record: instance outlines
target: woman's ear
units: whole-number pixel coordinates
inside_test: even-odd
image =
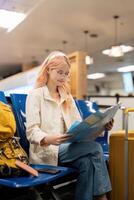
[[[47,74],[50,74],[51,70],[50,68],[47,68],[46,72],[47,70]]]

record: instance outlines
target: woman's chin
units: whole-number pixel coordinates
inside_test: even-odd
[[[57,86],[63,86],[64,84],[64,82],[57,82]]]

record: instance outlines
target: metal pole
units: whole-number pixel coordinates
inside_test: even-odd
[[[124,152],[124,171],[125,177],[124,181],[125,181],[124,185],[125,189],[124,187],[124,192],[125,200],[128,200],[128,113],[126,113],[125,116],[125,137]]]
[[[122,113],[122,130],[125,130],[125,116],[124,111],[125,113],[125,107],[123,106],[121,107]]]

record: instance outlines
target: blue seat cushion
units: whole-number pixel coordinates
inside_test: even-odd
[[[30,187],[38,185],[50,183],[52,181],[58,180],[59,178],[64,177],[64,176],[75,172],[76,174],[76,170],[72,168],[66,167],[46,165],[31,165],[32,167],[36,169],[37,168],[44,168],[55,169],[59,169],[60,171],[59,173],[52,175],[54,174],[43,173],[39,173],[39,176],[37,177],[35,177],[31,175],[25,177],[11,178],[6,178],[0,179],[0,185],[6,186],[14,188],[19,188]]]

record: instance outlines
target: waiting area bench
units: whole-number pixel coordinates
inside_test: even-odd
[[[14,178],[10,178],[0,179],[0,186],[4,186],[14,188],[28,188],[45,185],[49,185],[51,189],[50,189],[52,193],[53,199],[58,200],[60,199],[55,193],[53,189],[53,185],[59,183],[65,182],[67,180],[71,180],[76,179],[77,175],[77,171],[75,169],[67,167],[60,166],[40,165],[31,165],[35,168],[51,168],[49,169],[55,168],[60,170],[60,173],[54,175],[50,174],[42,173],[37,177],[30,176]],[[21,145],[25,150],[27,153],[29,148],[29,143],[27,139],[25,134],[26,130],[25,123],[26,125],[25,105],[27,96],[26,94],[11,94],[10,97],[12,108],[16,119],[17,127],[17,134],[20,138],[20,143]],[[92,113],[92,110],[96,111],[99,109],[96,103],[92,103],[88,101],[82,100],[75,100],[76,104],[83,119],[87,117],[88,115]],[[108,160],[109,155],[108,150],[108,146],[107,137],[108,133],[106,132],[103,137],[97,138],[97,140],[102,146],[105,160]],[[2,101],[5,103],[7,103],[6,97],[5,97],[3,92],[0,92],[0,101]]]

